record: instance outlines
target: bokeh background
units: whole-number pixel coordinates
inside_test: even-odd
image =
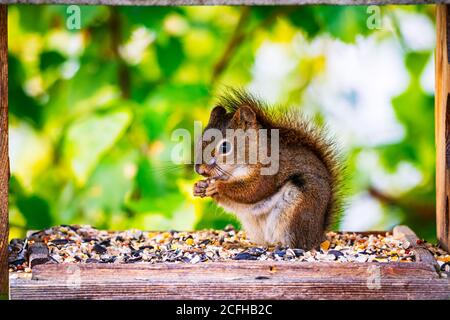
[[[67,28],[67,6],[12,6],[8,7],[10,139],[11,181],[10,194],[10,237],[23,236],[28,229],[38,229],[57,224],[83,223],[109,229],[179,229],[220,228],[237,221],[209,200],[192,198],[191,189],[196,177],[191,166],[176,165],[170,161],[173,129],[184,128],[193,131],[193,120],[207,121],[215,96],[226,86],[244,87],[271,103],[289,104],[314,117],[319,125],[327,124],[342,147],[348,166],[346,180],[348,203],[339,228],[345,230],[386,230],[399,223],[409,224],[423,238],[435,240],[434,55],[434,6],[380,7],[380,22],[374,30],[373,8],[321,6],[309,7],[127,7],[81,6],[81,29],[72,31]]]

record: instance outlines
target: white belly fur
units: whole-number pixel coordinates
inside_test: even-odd
[[[235,213],[240,220],[250,240],[259,244],[265,244],[263,245],[282,243],[289,243],[289,233],[285,229],[288,225],[287,221],[289,218],[287,217],[283,219],[282,216],[292,213],[288,209],[293,207],[294,202],[299,198],[300,192],[292,183],[286,183],[279,191],[268,198],[253,204],[245,204],[229,201],[218,203],[226,210]]]

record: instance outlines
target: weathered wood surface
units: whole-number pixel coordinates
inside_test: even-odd
[[[450,114],[449,110],[450,84],[450,55],[448,54],[449,32],[449,5],[439,5],[436,9],[437,18],[436,27],[437,31],[436,44],[435,65],[436,69],[435,74],[436,91],[435,96],[435,127],[436,149],[436,207],[437,229],[437,236],[439,241],[444,248],[448,250],[450,243],[449,203],[450,189]]]
[[[407,241],[411,244],[410,248],[414,250],[417,262],[422,262],[434,266],[436,270],[439,270],[439,266],[436,261],[433,255],[426,247],[416,235],[410,228],[406,226],[401,225],[394,227],[393,232],[394,237],[401,238]]]
[[[309,5],[329,4],[332,5],[366,5],[405,4],[435,4],[450,3],[450,0],[0,0],[0,3],[15,4],[15,3],[40,4],[78,4],[97,5],[101,4],[106,5],[143,5],[150,6],[154,5],[169,6],[194,5]]]
[[[171,263],[150,264],[146,263],[124,264],[56,264],[38,265],[33,268],[32,280],[39,281],[51,281],[58,282],[67,280],[68,276],[72,276],[75,269],[83,280],[89,282],[96,282],[100,278],[106,282],[141,281],[155,281],[168,282],[179,281],[198,282],[205,281],[210,282],[233,281],[238,279],[242,282],[254,282],[254,280],[272,280],[278,283],[291,281],[298,278],[306,279],[331,278],[340,277],[348,279],[356,279],[360,278],[366,280],[370,272],[370,268],[376,265],[381,267],[383,277],[387,280],[397,277],[414,277],[422,279],[436,279],[440,276],[426,263],[386,263],[382,264],[368,263],[304,262],[289,262],[283,261],[279,262],[267,261],[227,261],[195,264]]]
[[[32,274],[11,273],[11,299],[44,299],[55,295],[63,299],[450,299],[450,281],[442,277],[435,267],[436,262],[433,256],[417,242],[418,238],[407,226],[397,226],[393,232],[395,237],[409,241],[416,254],[417,261],[410,263],[370,263],[302,262],[238,261],[191,264],[175,263],[151,264],[147,263],[125,264],[33,264]]]
[[[194,265],[169,263],[152,265],[148,264],[117,265],[113,264],[55,264],[39,265],[34,267],[32,276],[21,274],[12,274],[10,281],[10,293],[12,299],[47,299],[54,296],[63,299],[242,299],[450,299],[450,282],[446,279],[441,279],[432,266],[424,263],[305,263],[250,261],[239,261],[237,262],[203,263]]]
[[[7,260],[8,254],[7,248],[8,244],[8,201],[9,179],[8,139],[8,84],[7,45],[7,6],[0,4],[0,298],[7,297],[8,291],[8,264]]]

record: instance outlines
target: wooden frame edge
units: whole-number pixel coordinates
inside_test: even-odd
[[[65,299],[233,299],[422,299],[450,299],[450,282],[440,276],[435,258],[421,243],[413,231],[406,226],[396,226],[393,231],[394,236],[410,242],[412,249],[416,251],[416,262],[365,263],[311,262],[261,261],[230,261],[189,264],[163,263],[159,264],[138,263],[134,264],[57,264],[51,263],[34,265],[31,273],[13,273],[11,279],[11,299],[43,299],[49,291]]]
[[[446,279],[440,278],[431,265],[423,262],[403,263],[366,263],[306,262],[298,263],[266,261],[235,261],[198,264],[133,264],[129,265],[111,264],[60,264],[38,265],[34,268],[32,274],[22,273],[15,274],[11,279],[11,299],[45,299],[50,293],[65,299],[259,299],[438,299],[450,299],[450,282]]]
[[[450,59],[449,48],[450,12],[449,5],[436,5],[436,12],[437,17],[436,26],[437,37],[436,46],[436,119],[436,206],[437,234],[439,241],[444,248],[448,250],[450,243],[450,220],[449,216],[450,178],[450,116],[448,112],[450,97]],[[7,259],[8,255],[8,203],[9,181],[8,134],[8,53],[7,30],[7,5],[1,3],[0,8],[0,298],[8,297],[9,285],[8,280],[9,276]],[[78,1],[63,1],[59,3],[74,3]],[[44,3],[44,1],[36,1],[36,3]]]
[[[8,44],[7,40],[8,36],[7,31],[7,5],[0,5],[0,264],[0,299],[8,298],[9,287],[8,256],[8,238],[9,234],[8,217],[8,203],[9,181],[9,167],[8,144]]]
[[[253,6],[260,5],[264,6],[283,5],[341,5],[345,6],[354,5],[362,6],[375,5],[425,5],[450,3],[450,0],[0,0],[1,3],[12,4],[33,4],[37,5],[48,4],[64,4],[87,5],[134,6],[195,6],[199,5],[208,6]]]
[[[450,197],[450,116],[449,112],[450,92],[450,69],[449,38],[450,23],[449,18],[450,5],[438,5],[436,8],[436,43],[435,66],[435,128],[436,150],[436,213],[437,237],[439,242],[444,249],[448,250],[450,242],[450,225],[449,220],[450,205],[449,201]]]

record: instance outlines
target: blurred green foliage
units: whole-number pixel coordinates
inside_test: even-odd
[[[226,85],[245,86],[253,79],[252,67],[258,49],[266,40],[288,44],[298,32],[310,40],[325,34],[352,45],[358,36],[367,36],[375,32],[366,27],[367,7],[308,6],[294,7],[107,7],[81,6],[81,30],[66,29],[67,6],[33,6],[9,5],[9,103],[10,109],[12,174],[10,192],[11,237],[23,236],[26,229],[37,229],[56,224],[82,223],[110,229],[138,228],[145,229],[187,229],[211,227],[220,228],[238,221],[210,201],[192,198],[191,191],[193,182],[197,179],[191,166],[177,166],[170,163],[171,132],[177,128],[186,128],[192,131],[194,119],[206,122],[216,94]],[[421,235],[430,239],[434,238],[434,142],[433,97],[420,88],[419,78],[432,52],[405,50],[404,60],[412,79],[405,92],[392,101],[398,121],[405,127],[405,138],[399,142],[368,148],[379,154],[385,169],[393,171],[403,160],[411,163],[423,174],[422,182],[407,192],[383,202],[386,215],[396,214],[400,222],[410,224]],[[355,162],[363,147],[348,149],[349,194],[371,188],[367,173],[359,172]],[[286,89],[285,98],[279,103],[295,103],[305,90],[305,83],[295,83]],[[320,72],[321,60],[310,60],[306,65],[304,61],[294,68],[299,74]],[[411,7],[406,9],[433,18],[433,7]],[[396,7],[383,7],[383,15],[388,16]]]

